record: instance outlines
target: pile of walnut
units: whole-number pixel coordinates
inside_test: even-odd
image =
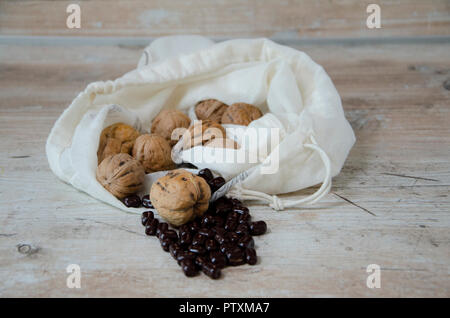
[[[198,102],[195,107],[196,116],[201,121],[191,124],[190,118],[184,113],[178,110],[163,110],[152,120],[150,133],[142,134],[131,126],[123,123],[117,123],[107,127],[101,133],[97,155],[98,159],[98,165],[96,173],[97,180],[112,194],[123,201],[126,206],[131,207],[141,206],[141,199],[135,194],[143,190],[145,174],[160,171],[171,170],[177,168],[171,157],[172,148],[182,137],[182,149],[188,149],[192,147],[202,145],[208,147],[232,148],[236,149],[240,146],[233,140],[227,138],[223,124],[247,125],[252,121],[263,115],[258,108],[252,105],[243,103],[236,103],[230,106],[213,99]],[[189,191],[186,187],[200,189],[200,185],[193,179],[176,189],[176,193],[169,201],[181,196]],[[168,210],[173,209],[168,203],[163,203],[158,211],[163,217],[168,218]],[[154,188],[155,192],[162,193],[161,189]],[[206,209],[209,196],[206,200]]]

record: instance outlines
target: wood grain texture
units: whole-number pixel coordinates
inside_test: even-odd
[[[410,36],[450,36],[450,2],[446,0],[398,0],[394,1],[382,0],[376,2],[381,8],[382,29],[367,29],[366,24],[367,15],[366,7],[374,1],[340,0],[273,0],[269,1],[249,0],[214,1],[206,0],[183,0],[91,1],[79,1],[81,9],[81,29],[67,29],[66,24],[67,15],[66,8],[72,1],[22,1],[2,0],[0,4],[0,35],[54,35],[77,36],[143,36],[154,37],[177,34],[201,34],[212,37],[268,37],[279,40],[322,37],[327,38],[349,38]]]
[[[59,181],[49,170],[44,151],[45,141],[53,123],[78,92],[90,82],[115,78],[135,67],[143,48],[123,45],[83,46],[0,45],[0,232],[0,296],[48,296],[52,297],[133,296],[192,296],[207,297],[216,296],[297,297],[301,296],[450,297],[450,197],[450,92],[444,83],[450,79],[449,43],[433,44],[371,45],[300,45],[295,47],[308,53],[328,71],[342,97],[345,113],[356,133],[357,141],[340,175],[335,178],[332,191],[321,203],[309,209],[293,209],[277,213],[255,202],[250,207],[254,219],[263,219],[269,224],[269,233],[256,239],[259,265],[225,269],[222,280],[212,281],[203,275],[190,279],[184,277],[177,264],[161,249],[157,240],[145,236],[138,216],[124,213],[101,203]],[[82,288],[78,290],[66,288],[66,265],[80,264],[82,272]],[[381,289],[368,289],[366,267],[373,263],[381,265]],[[32,254],[19,254],[17,244],[29,243],[36,248]],[[313,188],[286,196],[297,197],[311,193]]]

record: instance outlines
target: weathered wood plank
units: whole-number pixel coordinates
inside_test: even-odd
[[[189,1],[178,0],[170,1],[161,0],[149,1],[144,0],[134,1],[80,1],[82,21],[80,29],[67,29],[66,24],[67,15],[66,8],[72,1],[15,1],[7,0],[0,2],[0,34],[9,35],[122,36],[148,36],[155,37],[176,34],[201,34],[213,37],[271,37],[275,39],[293,39],[318,37],[339,38],[450,35],[450,3],[445,0],[435,0],[427,1],[419,0],[377,1],[381,8],[382,29],[368,29],[366,25],[367,14],[365,9],[372,1],[285,0],[279,1],[238,0],[226,1],[193,0]]]
[[[294,209],[277,213],[255,202],[250,206],[254,218],[267,220],[271,232],[255,240],[261,263],[254,267],[246,266],[224,270],[224,279],[214,282],[203,276],[187,280],[168,254],[162,252],[156,239],[144,236],[138,217],[115,210],[60,182],[49,170],[44,153],[45,140],[53,123],[70,101],[91,81],[113,79],[134,67],[142,48],[122,46],[40,46],[0,45],[0,224],[0,296],[275,296],[284,297],[307,296],[450,296],[450,279],[448,275],[450,260],[450,200],[448,195],[450,187],[450,122],[449,109],[450,92],[442,84],[450,78],[449,44],[432,44],[347,46],[343,45],[303,45],[299,48],[307,52],[328,71],[342,96],[344,108],[357,136],[357,141],[341,174],[335,178],[332,192],[319,204],[309,209]],[[377,263],[382,267],[382,288],[374,291],[366,287],[366,265]],[[72,263],[80,264],[82,272],[82,289],[76,290],[66,288],[66,266]],[[35,254],[25,255],[18,252],[16,244],[28,243],[38,248]],[[293,197],[311,193],[313,188],[287,196]]]

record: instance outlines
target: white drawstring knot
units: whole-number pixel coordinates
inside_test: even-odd
[[[275,195],[269,195],[265,193],[246,189],[243,189],[241,185],[237,184],[230,190],[228,192],[226,196],[236,198],[240,200],[259,200],[267,202],[273,209],[279,211],[283,210],[285,206],[283,202],[280,198]]]
[[[282,201],[278,196],[274,195],[272,197],[272,203],[269,204],[271,208],[272,208],[277,211],[281,211],[284,210],[284,205]]]

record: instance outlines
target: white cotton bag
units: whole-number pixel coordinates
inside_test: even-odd
[[[194,106],[199,100],[216,99],[230,105],[239,101],[257,106],[263,113],[262,117],[252,122],[248,126],[224,125],[228,136],[241,144],[239,149],[224,149],[199,146],[183,151],[179,142],[173,149],[173,159],[177,162],[189,162],[200,168],[209,168],[226,179],[228,183],[218,191],[212,199],[225,194],[242,199],[262,200],[276,210],[318,202],[331,188],[331,178],[339,173],[349,152],[355,141],[354,133],[344,115],[339,94],[324,69],[303,52],[262,39],[231,40],[215,44],[208,39],[198,36],[175,36],[156,39],[145,49],[136,69],[113,81],[91,83],[73,101],[56,122],[48,138],[46,147],[47,157],[52,171],[62,180],[100,200],[123,210],[138,212],[142,209],[127,208],[96,181],[97,155],[100,134],[104,128],[114,123],[123,122],[132,126],[142,133],[149,132],[152,119],[164,108],[175,108],[183,111],[195,120]],[[276,195],[306,188],[318,184],[323,185],[312,195],[297,201],[282,201]],[[165,173],[159,172],[147,175],[144,193],[148,193],[152,182]],[[227,156],[235,158],[239,155],[253,158],[251,162],[237,163],[219,159]],[[256,133],[257,142],[251,142]]]

